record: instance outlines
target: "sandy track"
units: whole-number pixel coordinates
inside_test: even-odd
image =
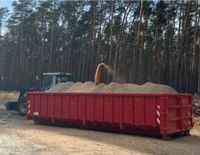
[[[18,116],[16,112],[7,112],[1,109],[0,114],[0,134],[0,154],[43,154],[200,154],[200,128],[196,126],[192,131],[190,136],[176,138],[170,141],[165,141],[155,138],[132,135],[119,134],[106,132],[68,128],[56,127],[50,126],[38,125],[26,120],[22,117]],[[200,122],[199,120],[196,121]]]

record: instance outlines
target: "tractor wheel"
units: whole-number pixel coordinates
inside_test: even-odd
[[[7,111],[8,111],[12,110],[12,106],[9,101],[8,103],[4,104]]]
[[[8,102],[4,104],[5,108],[7,111],[16,110],[17,108],[17,102]]]
[[[22,96],[18,102],[18,107],[17,107],[19,115],[24,116],[26,112],[26,98],[24,95],[23,98]]]

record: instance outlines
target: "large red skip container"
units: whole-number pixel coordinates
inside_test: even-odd
[[[27,94],[26,115],[27,119],[32,119],[37,122],[47,122],[51,124],[58,124],[62,123],[63,125],[74,124],[87,128],[91,127],[93,128],[109,130],[114,130],[122,132],[131,132],[154,135],[162,137],[170,136],[176,133],[187,133],[193,127],[192,106],[192,96],[187,94],[116,94],[104,94],[98,93],[94,94],[90,93],[51,93],[31,92]]]

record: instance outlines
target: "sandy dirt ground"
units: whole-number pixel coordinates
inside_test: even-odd
[[[200,154],[200,118],[195,118],[196,125],[191,132],[191,136],[178,137],[169,141],[165,141],[157,138],[147,137],[135,135],[131,135],[98,131],[86,130],[71,128],[58,127],[39,125],[34,124],[32,121],[27,121],[24,117],[18,116],[17,112],[9,112],[3,109],[3,106],[1,106],[0,113],[0,154],[6,155],[9,154],[26,154],[30,155],[35,154],[44,155],[48,154],[52,155],[69,154],[82,154],[86,155],[101,154],[113,154],[117,155],[134,154],[190,154]]]

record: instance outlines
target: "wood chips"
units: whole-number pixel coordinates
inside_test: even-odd
[[[50,89],[45,92],[77,92],[96,93],[145,93],[150,94],[154,93],[161,94],[174,94],[178,93],[171,87],[166,85],[152,83],[148,82],[142,85],[133,84],[129,83],[119,84],[121,83],[111,82],[110,84],[106,85],[103,83],[99,84],[101,85],[96,85],[94,82],[88,81],[84,83],[78,82],[75,83],[71,82],[61,83]]]

